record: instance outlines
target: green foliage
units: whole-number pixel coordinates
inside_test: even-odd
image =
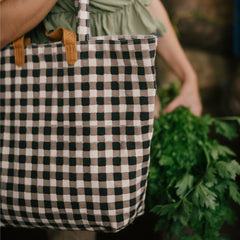
[[[172,112],[164,115],[160,114],[160,118],[155,121],[151,149],[151,161],[148,181],[147,204],[148,208],[154,213],[158,215],[159,219],[155,226],[156,231],[162,230],[166,231],[169,238],[174,235],[180,240],[216,240],[223,239],[219,232],[223,224],[226,222],[230,223],[234,221],[234,214],[231,207],[232,200],[240,205],[240,195],[238,187],[236,183],[236,178],[240,173],[240,166],[238,162],[234,160],[235,154],[229,147],[220,144],[218,140],[210,137],[210,130],[214,129],[217,134],[229,139],[237,137],[237,131],[236,124],[240,124],[240,118],[234,117],[216,119],[208,115],[200,117],[192,115],[189,110],[183,107],[179,107]],[[163,92],[159,93],[164,106],[174,97],[178,94],[176,84],[169,88],[164,88]],[[184,230],[186,227],[192,231],[189,233]]]

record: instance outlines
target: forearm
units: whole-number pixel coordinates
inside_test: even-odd
[[[177,38],[167,13],[163,5],[160,0],[153,0],[151,4],[150,4],[148,8],[151,14],[163,22],[167,29],[163,36],[160,37],[158,42],[157,51],[162,57],[166,62],[183,82],[187,82],[189,81],[196,82],[197,80],[196,74],[186,56]]]
[[[28,32],[40,23],[52,8],[58,0],[6,0],[0,2],[0,28],[1,32],[0,37],[0,48],[4,47],[11,42],[17,39],[23,35]]]

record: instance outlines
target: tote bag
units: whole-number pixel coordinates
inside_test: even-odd
[[[83,230],[112,232],[120,230],[132,222],[138,216],[143,214],[150,154],[150,145],[153,128],[155,90],[154,60],[155,56],[156,40],[154,36],[117,36],[89,38],[88,0],[75,1],[78,35],[75,44],[56,42],[38,45],[34,44],[21,48],[11,45],[1,50],[1,77],[0,81],[1,105],[1,136],[0,140],[1,174],[1,226],[71,230]],[[74,64],[69,64],[66,54],[69,49],[76,49],[77,58]],[[14,63],[23,59],[20,67]]]

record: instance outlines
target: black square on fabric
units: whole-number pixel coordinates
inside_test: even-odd
[[[48,62],[52,62],[52,55],[48,54],[43,57],[45,57],[45,61]]]
[[[100,105],[104,105],[104,98],[102,97],[97,97],[96,101],[97,99],[97,104]]]
[[[65,207],[64,202],[60,201],[57,201],[57,207],[60,209],[65,209]]]
[[[141,95],[140,100],[140,105],[147,105],[148,103],[148,97],[142,97]]]
[[[106,173],[99,173],[98,176],[98,181],[106,181],[107,179]]]
[[[38,207],[38,201],[36,200],[31,200],[31,207]]]
[[[117,59],[117,55],[115,51],[110,51],[110,58],[113,59]]]
[[[120,103],[119,97],[111,97],[111,101],[112,105],[119,105]]]
[[[28,88],[27,84],[21,84],[20,87],[20,91],[23,92],[27,92]]]
[[[69,113],[69,121],[76,121],[76,114],[74,113]]]
[[[20,99],[20,105],[22,106],[26,106],[27,104],[27,99]],[[3,100],[2,98],[1,100]],[[3,105],[2,103],[1,105]],[[4,105],[5,105],[5,104],[4,103]]]
[[[130,179],[135,179],[136,177],[136,171],[131,171],[133,172],[129,172],[129,179],[132,180]]]
[[[110,222],[110,220],[108,216],[106,215],[102,215],[101,218],[102,221],[105,222]]]
[[[68,68],[68,76],[74,76],[74,68]]]
[[[122,51],[123,60],[124,59],[130,59],[130,55],[128,51]]]
[[[121,158],[119,157],[114,157],[113,160],[113,166],[120,166],[121,164]]]
[[[45,90],[48,91],[53,91],[53,84],[49,83],[48,82],[45,86]]]
[[[10,99],[10,104],[11,106],[15,106],[16,104],[16,103],[15,99],[11,98],[13,99]]]
[[[77,202],[71,202],[71,205],[73,209],[79,209],[79,203]],[[78,215],[79,216],[78,219],[79,221],[81,219],[81,215],[80,214],[74,214],[74,218],[76,221],[77,217],[76,216]]]
[[[40,90],[40,85],[38,84],[33,84],[33,91],[35,92],[39,92]]]
[[[58,106],[63,106],[64,104],[64,99],[58,98],[57,103]]]
[[[85,136],[89,136],[90,134],[90,128],[88,127],[83,127],[83,135]]]
[[[84,90],[89,90],[90,88],[90,86],[88,82],[83,82],[85,83],[81,83],[81,90],[86,91]]]
[[[16,113],[12,112],[10,114],[10,120],[15,120],[15,114]],[[5,113],[4,112],[4,114],[5,114]]]
[[[10,76],[11,78],[15,78],[16,76],[16,70],[11,70],[10,72]],[[1,72],[4,73],[5,75],[5,72]],[[5,76],[4,77],[5,79]]]
[[[75,106],[75,98],[69,98],[69,105],[71,106]]]
[[[44,135],[51,135],[51,127],[44,127]]]
[[[84,188],[85,194],[86,195],[90,195],[91,197],[92,193],[92,189],[90,188]]]
[[[44,171],[43,174],[43,179],[48,180],[50,180],[50,172],[48,172]]]
[[[19,141],[19,148],[23,148],[22,149],[26,148],[26,141]]]
[[[122,222],[123,220],[123,215],[121,214],[117,215],[116,216],[116,221],[118,222]]]
[[[99,75],[104,75],[104,67],[102,66],[97,66],[96,69],[96,74]]]
[[[149,113],[147,112],[141,112],[140,115],[140,120],[143,121],[149,120]]]
[[[46,194],[50,194],[50,187],[48,186],[43,186],[43,193]]]
[[[150,141],[143,141],[142,146],[143,144],[143,149],[146,149],[150,147]]]
[[[33,106],[35,106],[35,107],[39,106],[40,102],[38,98],[34,98],[33,101]],[[45,101],[45,105],[48,106],[50,106],[46,104],[48,104],[47,99]]]
[[[132,185],[131,187],[130,185],[130,193],[136,192],[136,185]]]
[[[150,58],[154,58],[156,50],[155,52],[155,50],[151,50],[149,53],[150,53]]]
[[[115,135],[120,135],[120,127],[112,127],[112,134]]]
[[[98,127],[97,130],[97,135],[105,135],[105,127]]]
[[[114,67],[116,66],[112,67],[111,67],[110,71],[111,69],[111,74],[114,75],[118,75],[119,73],[119,71],[118,67]]]
[[[83,158],[83,166],[90,166],[91,162],[91,159],[89,158]]]
[[[98,151],[104,151],[106,147],[105,146],[105,142],[99,142],[97,146],[98,147]]]
[[[51,142],[44,142],[43,145],[43,149],[46,150],[50,150],[51,148]]]
[[[99,192],[100,196],[107,196],[107,189],[105,188],[99,188]]]
[[[64,74],[63,69],[57,69],[57,76],[64,76]]]
[[[64,150],[64,142],[57,142],[57,150]]]
[[[129,135],[134,135],[135,132],[134,129],[135,131],[134,127],[126,127],[126,134]]]
[[[57,121],[62,122],[64,121],[64,115],[62,113],[58,113],[57,116]]]
[[[134,198],[130,200],[130,205],[131,207],[135,205],[136,203],[136,198]]]
[[[113,150],[120,150],[121,148],[121,146],[119,142],[113,142],[112,144]]]
[[[143,126],[142,125],[141,130],[142,134],[148,133],[149,131],[149,126],[147,125]]]
[[[32,149],[38,149],[38,142],[34,141],[32,143]]]
[[[132,96],[128,97],[126,97],[126,103],[127,105],[131,105],[134,104],[134,100]]]
[[[128,157],[128,164],[131,165],[136,165],[137,161],[135,156],[131,156],[133,157]]]
[[[51,220],[55,219],[54,218],[54,215],[51,213],[45,213],[46,219]],[[45,207],[48,208],[52,208],[50,207]]]
[[[31,178],[33,179],[37,179],[38,175],[37,176],[37,171],[31,171]]]
[[[106,166],[106,158],[98,158],[98,166]]]
[[[97,120],[100,121],[104,121],[104,113],[97,113]]]
[[[50,165],[50,157],[48,156],[44,156],[43,159],[43,164],[46,165]]]
[[[114,189],[114,194],[117,195],[121,195],[123,192],[121,187],[117,187],[115,188]]]
[[[94,209],[93,203],[91,202],[86,202],[87,209],[92,209],[90,210]]]
[[[18,177],[21,178],[25,178],[26,173],[25,170],[18,170]]]
[[[26,206],[25,200],[20,198],[19,200],[18,198],[18,202],[19,206]]]
[[[148,173],[148,169],[149,168],[145,167],[143,168],[142,169],[142,175],[146,175]]]
[[[103,51],[96,51],[95,57],[98,59],[103,59],[104,53]]]
[[[81,99],[82,101],[82,105],[84,106],[88,106],[89,104],[89,98],[83,98]]]
[[[130,66],[126,66],[125,69],[125,74],[130,75],[132,74],[132,67]]]
[[[127,142],[127,148],[128,150],[132,150],[135,149],[135,142]]]
[[[77,127],[70,127],[69,130],[69,135],[72,136],[76,136],[76,131],[77,133],[76,128]]]
[[[72,166],[76,166],[76,158],[71,157],[69,161],[69,165]]]
[[[70,188],[70,195],[73,196],[77,196],[77,189],[75,188]]]
[[[108,210],[108,204],[106,203],[100,203],[100,209],[103,210]]]
[[[87,214],[87,218],[89,222],[90,221],[91,223],[91,221],[95,222],[95,217],[96,216]]]
[[[57,54],[57,60],[58,62],[62,62],[63,61],[63,57],[62,54]]]
[[[90,121],[90,113],[82,113],[82,121]]]
[[[90,143],[83,143],[83,151],[90,151]]]
[[[46,69],[46,76],[49,77],[53,76],[53,69]]]
[[[40,70],[38,69],[33,69],[33,73],[32,71],[33,77],[40,77]]]
[[[63,180],[63,173],[61,172],[56,172],[56,180]]]
[[[89,75],[89,67],[81,67],[81,75]]]
[[[119,90],[119,83],[117,81],[113,81],[112,83],[111,81],[111,89],[114,90]]]
[[[68,83],[68,90],[70,91],[74,91],[75,89],[75,84],[73,83]]]
[[[132,112],[126,112],[126,120],[134,120],[134,113]]]
[[[120,120],[120,116],[119,112],[112,112],[112,116],[111,120],[114,121],[119,121]]]
[[[63,195],[63,188],[61,187],[56,187],[56,194],[59,195]],[[56,203],[60,204],[62,202],[59,201]],[[64,204],[63,201],[62,203]],[[62,180],[61,178],[60,180]],[[65,208],[64,206],[63,208]]]
[[[86,52],[80,52],[80,59],[82,60],[90,58],[89,57],[88,51],[84,51]]]
[[[24,155],[19,155],[19,159],[18,157],[19,163],[26,163],[26,156]]]
[[[62,127],[57,127],[57,135],[64,135],[64,128]]]
[[[62,83],[58,83],[57,86],[57,91],[62,92],[64,91],[64,85]]]
[[[96,85],[97,90],[103,90],[104,88],[104,83],[102,82],[97,82]]]
[[[10,148],[14,148],[15,146],[15,141],[14,140],[10,140],[9,145]]]
[[[26,127],[20,127],[19,129],[19,133],[22,134],[26,134],[26,130],[27,132]]]
[[[22,78],[28,77],[27,76],[28,71],[26,69],[22,69],[20,74]]]
[[[45,113],[45,121],[51,121],[51,115],[52,117],[51,113]]]
[[[52,104],[52,99],[50,98],[46,98],[45,101],[45,106],[51,106]]]
[[[138,67],[138,75],[145,75],[145,71],[144,67]]]
[[[148,88],[147,87],[147,83],[145,82],[139,82],[139,88],[142,90],[147,90]]]
[[[142,60],[143,59],[142,52],[135,52],[136,61],[137,60]]]
[[[122,201],[119,201],[115,202],[115,208],[118,209],[122,209],[123,207],[123,202]]]
[[[23,184],[18,184],[18,191],[21,192],[25,192],[25,185]]]
[[[37,186],[35,185],[31,185],[31,192],[33,193],[37,193],[38,191]]]
[[[114,173],[114,181],[118,181],[122,180],[122,174],[120,173]]]
[[[74,142],[70,142],[69,145],[69,150],[72,151],[76,151],[76,143]]]
[[[127,90],[132,90],[132,82],[128,81],[125,81],[124,84],[124,89]]]

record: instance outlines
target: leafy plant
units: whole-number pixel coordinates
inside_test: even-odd
[[[225,239],[220,236],[220,230],[224,222],[233,223],[235,219],[231,204],[232,200],[240,205],[240,195],[236,181],[236,177],[240,174],[240,165],[235,159],[235,153],[228,147],[219,143],[216,137],[209,137],[212,130],[217,134],[229,139],[237,137],[237,124],[240,124],[240,118],[233,117],[218,119],[208,115],[201,117],[194,116],[187,108],[179,107],[172,112],[164,115],[160,114],[160,118],[155,121],[151,149],[151,161],[148,182],[147,205],[150,211],[158,215],[159,219],[155,226],[155,231],[164,230],[170,240],[172,236],[178,236],[178,240],[216,240]],[[174,84],[169,88],[165,88],[159,94],[164,107],[174,97],[178,94],[178,87]]]

